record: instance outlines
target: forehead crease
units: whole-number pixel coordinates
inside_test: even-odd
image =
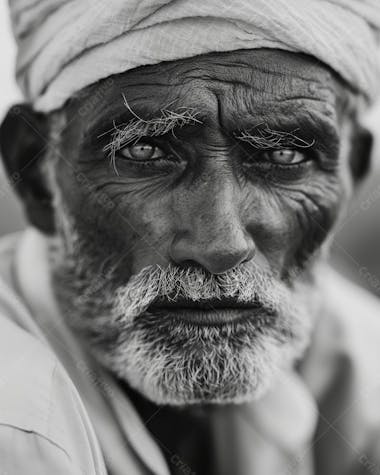
[[[262,81],[256,81],[251,85],[239,83],[231,84],[226,87],[218,87],[216,91],[220,104],[220,115],[223,126],[228,127],[229,124],[243,122],[247,116],[250,121],[256,116],[258,121],[268,117],[283,119],[290,115],[297,115],[314,113],[332,120],[336,120],[336,96],[331,82],[323,83],[317,80],[313,81],[307,81],[291,80],[294,78],[285,78],[281,79],[268,76]]]
[[[334,117],[336,97],[335,84],[330,71],[309,62],[303,62],[296,58],[293,62],[273,62],[269,56],[266,61],[251,62],[242,57],[225,62],[220,60],[192,62],[149,70],[118,75],[113,82],[113,86],[93,110],[93,116],[100,115],[110,118],[125,114],[127,110],[123,102],[123,93],[135,112],[145,118],[158,116],[162,109],[175,109],[179,107],[193,107],[204,117],[208,116],[213,120],[218,119],[221,126],[227,128],[227,122],[242,121],[246,114],[257,116],[260,121],[263,116],[279,114],[284,115],[302,110],[311,110],[330,117]]]
[[[335,101],[335,89],[331,74],[323,69],[317,70],[312,75],[309,70],[284,71],[253,67],[247,64],[231,67],[224,64],[222,68],[211,68],[209,63],[205,68],[195,71],[192,67],[174,81],[170,80],[167,84],[141,86],[136,88],[136,99],[140,99],[144,102],[153,104],[174,102],[179,105],[202,105],[205,110],[209,106],[214,107],[217,100],[222,101],[226,112],[232,111],[256,110],[262,108],[266,108],[286,110],[299,105],[316,108],[327,114],[331,114]]]
[[[191,112],[201,121],[213,116],[217,110],[218,104],[216,97],[213,91],[208,88],[206,84],[199,85],[192,87],[188,84],[182,84],[176,88],[170,85],[144,89],[143,87],[135,90],[128,89],[128,93],[125,97],[131,110],[138,116],[146,120],[159,118],[169,112],[180,113],[187,111]],[[128,112],[128,108],[123,104],[123,98],[120,97],[119,103],[115,104],[121,116]]]

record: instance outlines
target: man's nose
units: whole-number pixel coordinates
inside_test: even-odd
[[[177,232],[171,247],[171,257],[177,265],[192,265],[201,266],[211,274],[220,274],[232,269],[243,263],[252,259],[255,253],[255,245],[252,237],[246,230],[241,222],[232,196],[228,193],[218,193],[212,200],[208,199],[194,209],[187,210],[187,214],[184,218],[185,226]]]

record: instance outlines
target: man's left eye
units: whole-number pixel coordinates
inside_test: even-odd
[[[138,161],[143,161],[154,160],[162,158],[165,156],[164,152],[159,148],[155,145],[144,142],[139,142],[139,143],[126,147],[121,148],[118,152],[123,158]]]
[[[273,163],[281,165],[293,165],[304,162],[307,159],[304,154],[296,150],[286,149],[279,150],[275,150],[265,153],[267,159]]]

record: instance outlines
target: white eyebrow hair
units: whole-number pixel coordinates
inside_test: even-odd
[[[296,129],[290,132],[284,131],[273,130],[266,124],[259,124],[249,131],[245,130],[241,131],[239,134],[235,134],[235,138],[243,142],[247,142],[254,147],[260,150],[265,150],[272,149],[279,150],[287,147],[304,148],[311,148],[315,143],[314,139],[310,142],[303,139],[296,134],[299,129]]]
[[[126,123],[116,125],[115,122],[112,131],[111,140],[103,149],[109,156],[114,167],[115,172],[117,173],[115,166],[115,154],[122,147],[137,143],[142,137],[155,137],[164,135],[170,132],[174,133],[174,129],[183,127],[186,125],[203,124],[197,117],[200,113],[191,107],[179,107],[174,110],[167,108],[160,110],[161,115],[157,117],[149,119],[144,119],[136,114],[129,105],[125,96],[123,95],[124,104],[129,111],[134,117]]]

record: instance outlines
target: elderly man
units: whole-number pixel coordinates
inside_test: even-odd
[[[19,49],[17,73],[26,101],[10,110],[1,127],[1,151],[7,172],[14,181],[31,226],[27,231],[2,239],[0,265],[0,469],[2,474],[83,474],[328,475],[380,473],[380,306],[376,300],[343,279],[328,267],[328,250],[353,188],[367,171],[372,138],[360,125],[361,114],[376,96],[379,77],[377,50],[380,16],[379,1],[330,0],[174,1],[170,0],[90,2],[12,0],[10,6]]]

